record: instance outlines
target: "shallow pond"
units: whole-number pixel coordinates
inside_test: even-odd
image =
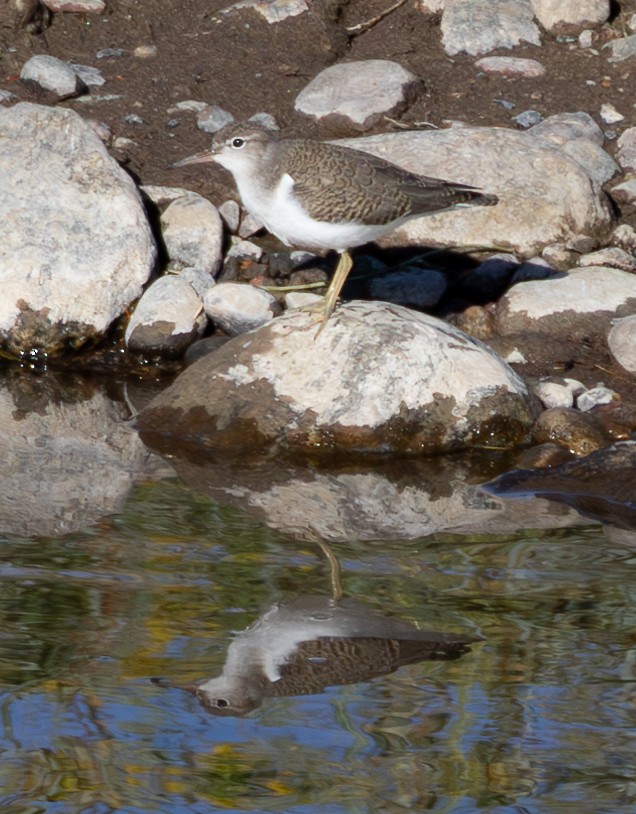
[[[37,464],[15,453],[14,471],[31,472],[33,489],[22,497],[6,482],[0,562],[0,811],[10,814],[153,814],[211,814],[218,811],[326,813],[401,811],[606,814],[636,809],[636,610],[636,532],[607,528],[559,510],[546,519],[545,501],[529,498],[523,505],[523,523],[502,522],[501,514],[478,530],[474,514],[490,506],[442,459],[400,481],[395,472],[320,472],[258,490],[253,470],[243,491],[225,474],[211,485],[213,467],[197,474],[160,463],[140,469],[125,489],[110,469],[80,474],[86,493],[98,487],[124,497],[86,506],[54,467],[50,441],[39,439]],[[324,692],[264,698],[247,716],[210,715],[193,694],[169,685],[199,682],[222,672],[230,642],[275,603],[334,594],[334,571],[318,541],[327,539],[340,567],[343,594],[375,614],[415,623],[421,629],[481,638],[455,660],[417,661],[364,681],[329,686]],[[107,432],[93,392],[67,407],[87,409]],[[412,484],[439,475],[425,508]],[[47,523],[36,512],[63,481]],[[305,510],[305,534],[291,533]],[[44,426],[51,412],[29,412]],[[69,450],[65,471],[78,465]],[[453,522],[433,522],[442,513]],[[160,675],[168,687],[150,682]]]

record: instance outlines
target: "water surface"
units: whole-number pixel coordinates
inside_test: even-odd
[[[528,498],[517,528],[500,520],[476,533],[474,512],[487,510],[457,475],[447,475],[448,491],[437,486],[427,505],[453,516],[452,529],[419,534],[415,521],[423,510],[413,495],[413,482],[426,479],[419,469],[408,483],[376,472],[367,474],[386,522],[372,519],[372,500],[366,500],[364,532],[350,520],[358,497],[348,490],[348,523],[324,525],[340,564],[343,593],[383,614],[411,621],[423,628],[481,636],[483,640],[456,661],[411,663],[388,675],[313,695],[270,698],[246,717],[213,717],[187,692],[150,683],[154,675],[182,684],[218,675],[234,632],[244,629],[276,601],[331,592],[329,565],[310,533],[292,535],[281,494],[299,498],[288,514],[300,513],[305,498],[308,518],[320,515],[312,501],[318,487],[324,517],[331,510],[328,498],[363,478],[361,472],[308,473],[301,487],[276,485],[277,509],[259,497],[257,514],[221,498],[217,483],[207,492],[169,467],[148,467],[112,498],[98,519],[85,507],[80,488],[65,489],[57,512],[43,525],[37,511],[56,484],[48,459],[28,468],[43,497],[13,495],[2,511],[20,523],[6,522],[0,546],[0,810],[9,814],[211,814],[215,812],[289,812],[296,814],[402,811],[606,814],[633,810],[636,805],[635,667],[636,534],[557,513],[547,523],[544,502]],[[395,505],[408,497],[412,520],[401,537],[391,514],[387,483]],[[118,480],[96,471],[85,488],[108,492]],[[448,461],[436,465],[443,480]],[[450,500],[459,489],[463,503]],[[240,491],[233,481],[227,494]]]

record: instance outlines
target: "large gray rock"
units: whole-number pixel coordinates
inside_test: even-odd
[[[583,165],[569,156],[562,147],[532,136],[533,131],[521,132],[497,128],[474,128],[462,127],[442,131],[395,133],[345,140],[345,144],[383,157],[416,173],[467,183],[498,195],[500,200],[498,206],[462,208],[412,220],[382,240],[385,245],[421,244],[435,246],[498,245],[506,247],[525,257],[531,257],[547,244],[567,241],[571,236],[580,234],[591,235],[598,241],[608,233],[611,223],[611,214],[604,195],[592,176],[596,171],[596,165],[589,173]]]
[[[253,454],[277,448],[326,454],[374,451],[419,453],[461,448],[477,444],[513,445],[523,440],[536,414],[536,403],[521,380],[491,349],[438,319],[393,305],[358,302],[340,307],[318,335],[315,314],[295,310],[257,330],[229,341],[221,350],[193,364],[139,416],[138,425],[143,432],[164,434],[237,454]]]
[[[34,347],[53,354],[101,335],[139,295],[155,263],[156,248],[137,189],[131,179],[109,155],[93,128],[73,111],[24,103],[0,111],[0,321],[0,344],[16,354]]]

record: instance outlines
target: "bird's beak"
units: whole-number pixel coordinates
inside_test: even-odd
[[[178,689],[196,695],[199,688],[199,684],[189,684],[185,685],[171,682],[160,677],[151,677],[150,681],[154,684],[162,687]]]
[[[185,158],[170,165],[169,166],[170,169],[196,164],[214,162],[216,154],[214,150],[206,150]]]

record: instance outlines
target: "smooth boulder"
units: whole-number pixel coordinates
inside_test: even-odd
[[[16,354],[36,348],[51,355],[100,337],[138,296],[155,265],[156,247],[138,191],[133,181],[108,153],[93,127],[72,110],[22,103],[0,112],[0,346]]]
[[[483,444],[509,446],[523,442],[538,411],[538,403],[512,369],[488,347],[438,319],[387,303],[354,302],[340,307],[320,333],[312,311],[292,311],[258,329],[229,341],[219,350],[192,365],[138,417],[138,429],[229,454],[259,454],[272,450],[326,454],[362,452],[405,453],[437,452]]]

